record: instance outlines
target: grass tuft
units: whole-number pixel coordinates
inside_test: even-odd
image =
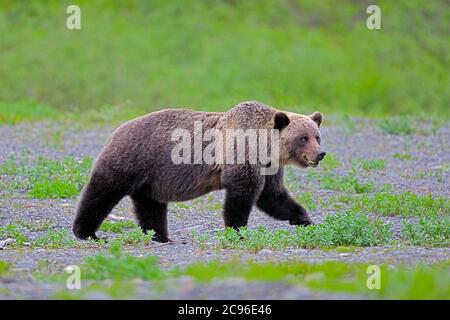
[[[355,246],[362,247],[379,245],[389,243],[392,236],[391,224],[376,220],[370,219],[367,215],[360,213],[346,212],[348,213],[327,216],[324,223],[313,225],[306,227],[297,227],[294,232],[282,229],[274,230],[261,227],[255,230],[246,228],[242,228],[238,231],[230,228],[217,232],[215,237],[220,248],[231,249],[243,249],[256,252],[264,248],[279,250],[290,248],[327,248],[339,246]]]
[[[420,246],[441,247],[450,247],[450,216],[444,216],[424,217],[415,222],[403,222],[402,237],[407,244]]]
[[[39,199],[50,198],[69,198],[78,195],[83,186],[87,183],[90,169],[92,165],[92,159],[88,157],[78,160],[73,157],[67,157],[60,160],[49,159],[39,156],[33,163],[29,163],[26,158],[23,162],[19,162],[13,157],[7,159],[0,167],[0,173],[17,177],[19,182],[15,181],[11,182],[13,189],[21,191],[25,189],[30,197]]]
[[[356,198],[352,199],[353,205],[352,209],[362,212],[371,212],[384,215],[395,215],[408,217],[415,216],[428,217],[443,214],[448,214],[450,211],[450,200],[443,197],[434,197],[430,194],[423,196],[410,192],[406,192],[401,194],[378,193],[373,196],[369,196],[365,195],[360,198]]]
[[[382,120],[379,126],[380,130],[384,133],[394,135],[410,135],[414,133],[415,133],[415,131],[414,127],[413,127],[410,119],[405,117],[400,117],[402,118],[387,118]]]

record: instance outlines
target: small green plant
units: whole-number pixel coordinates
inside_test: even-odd
[[[298,177],[297,177],[293,168],[294,167],[289,166],[287,168],[286,166],[285,177],[285,182],[288,189],[289,190],[292,192],[296,192],[298,189]]]
[[[181,202],[179,202],[175,204],[176,207],[180,209],[189,209],[191,208],[188,204]]]
[[[53,249],[74,247],[78,245],[78,242],[74,239],[69,231],[65,229],[61,229],[59,230],[52,230],[48,231],[45,235],[38,237],[32,244],[32,248],[49,248]]]
[[[127,254],[123,254],[120,249],[120,246],[116,244],[111,246],[110,252],[109,256],[101,254],[91,257],[86,258],[83,270],[83,276],[85,279],[96,280],[104,280],[108,279],[115,280],[131,280],[135,279],[152,280],[158,280],[162,279],[166,276],[166,272],[159,268],[158,263],[158,257],[152,256],[137,257]]]
[[[338,190],[347,192],[358,193],[366,193],[371,192],[375,190],[375,185],[371,182],[361,182],[357,177],[355,171],[351,171],[353,172],[348,173],[344,176],[340,176],[334,173],[330,173],[324,174],[321,178],[321,184],[322,188],[330,190]]]
[[[356,246],[361,247],[372,246],[389,243],[392,236],[391,225],[380,220],[372,220],[364,213],[346,212],[348,213],[327,216],[324,223],[306,227],[296,227],[294,234],[287,230],[273,230],[262,227],[255,230],[244,228],[239,229],[239,231],[229,228],[223,231],[217,232],[216,238],[220,247],[230,249],[243,249],[256,252],[264,248],[279,250],[289,248],[329,248],[339,246]]]
[[[366,214],[351,212],[347,212],[342,214],[332,215],[327,216],[324,223],[310,226],[306,228],[297,228],[295,232],[295,242],[297,246],[307,248],[345,246],[352,246],[363,247],[379,245],[389,243],[393,235],[390,224],[379,220],[370,219]]]
[[[139,244],[137,243],[149,244],[152,240],[152,238],[155,234],[153,230],[150,230],[146,232],[148,233],[144,233],[141,228],[137,227],[134,228],[128,231],[126,231],[120,234],[119,235],[115,240],[116,241],[124,245],[127,244]]]
[[[123,233],[125,229],[136,228],[136,224],[132,221],[131,220],[115,221],[116,222],[105,220],[102,224],[100,229],[103,231],[107,232],[116,233]]]
[[[300,204],[306,208],[307,210],[312,211],[316,210],[318,206],[315,199],[316,198],[314,194],[310,192],[305,192],[300,195],[296,197],[296,198]]]
[[[28,191],[28,195],[34,198],[40,199],[45,198],[68,198],[78,195],[80,190],[87,182],[89,171],[92,165],[92,158],[85,158],[78,160],[72,157],[67,157],[60,160],[49,159],[39,156],[33,164],[27,163],[26,158],[22,163],[18,163],[13,156],[4,162],[0,169],[0,173],[17,176],[21,183],[15,182],[15,188],[20,189],[24,188]]]
[[[16,224],[11,222],[5,227],[0,227],[0,236],[6,238],[11,238],[15,240],[14,246],[19,246],[24,245],[25,242],[28,242],[28,238],[25,236]]]
[[[412,245],[436,247],[450,247],[450,216],[447,215],[443,216],[422,217],[416,222],[407,222],[403,223],[402,233],[402,237],[405,242]]]
[[[434,216],[450,212],[450,200],[443,197],[434,197],[430,194],[423,196],[415,194],[411,192],[407,192],[400,194],[382,193],[378,193],[373,196],[364,195],[364,196],[354,200],[352,204],[352,209],[363,212],[371,212],[386,215],[415,216]]]
[[[320,167],[325,170],[331,170],[336,169],[342,166],[341,162],[336,158],[334,154],[330,153],[327,153],[327,154],[320,164]]]
[[[399,117],[401,118],[391,118],[383,119],[380,124],[379,127],[382,132],[387,134],[396,135],[408,135],[412,134],[416,131],[415,130],[409,118],[403,117]]]
[[[5,274],[9,271],[12,265],[10,262],[2,261],[0,259],[0,277]]]
[[[355,165],[360,168],[367,171],[376,170],[381,170],[385,169],[386,165],[386,160],[382,159],[374,159],[370,160],[366,159],[359,159],[354,161],[354,165]]]
[[[211,241],[211,237],[209,234],[205,233],[199,233],[195,230],[191,232],[191,237],[197,242],[200,249],[203,250],[208,248],[208,242]]]
[[[393,157],[397,159],[406,160],[410,160],[415,158],[414,156],[408,153],[396,153],[392,155],[394,156]]]
[[[18,219],[17,224],[23,227],[32,232],[36,232],[48,230],[56,225],[56,222],[53,220],[41,220],[31,221],[23,220],[19,220]]]

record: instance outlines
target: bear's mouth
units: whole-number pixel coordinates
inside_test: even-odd
[[[306,166],[313,167],[317,167],[319,163],[318,161],[309,161],[306,155],[303,156],[304,162],[308,165]]]

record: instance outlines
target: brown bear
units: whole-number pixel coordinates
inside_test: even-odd
[[[326,154],[320,148],[320,127],[323,115],[317,111],[308,116],[278,110],[258,102],[241,102],[227,112],[198,112],[181,109],[170,109],[154,112],[122,124],[112,135],[94,164],[90,179],[83,191],[78,205],[76,218],[73,225],[73,232],[79,239],[96,238],[95,233],[103,221],[116,204],[125,196],[131,196],[137,220],[144,232],[151,229],[155,232],[154,241],[169,242],[167,227],[167,203],[173,201],[184,201],[198,197],[214,190],[224,189],[226,193],[223,214],[226,227],[239,228],[247,225],[250,212],[254,205],[275,219],[286,220],[295,225],[308,225],[313,223],[306,210],[290,196],[284,184],[283,174],[285,165],[292,164],[302,167],[316,167]],[[271,129],[279,134],[277,159],[279,163],[276,174],[262,174],[261,167],[269,167],[271,163],[251,163],[246,157],[244,163],[206,163],[201,161],[192,163],[175,163],[173,159],[173,151],[177,144],[173,137],[174,129],[181,129],[195,137],[209,129],[228,134],[230,129]],[[201,132],[195,132],[194,125],[201,122]],[[202,141],[200,147],[205,148],[208,142]]]

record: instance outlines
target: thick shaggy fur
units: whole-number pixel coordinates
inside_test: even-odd
[[[171,109],[152,113],[125,123],[118,128],[112,135],[96,161],[89,182],[82,193],[73,227],[74,234],[81,239],[96,238],[95,232],[116,204],[127,195],[131,197],[138,222],[144,231],[155,230],[155,240],[162,242],[169,241],[167,227],[167,203],[173,201],[184,201],[198,197],[214,190],[226,189],[226,196],[224,206],[224,213],[225,226],[236,228],[246,226],[252,206],[256,204],[262,210],[276,219],[286,220],[295,225],[307,225],[312,223],[305,209],[290,196],[284,185],[283,178],[284,165],[293,164],[305,167],[317,164],[324,154],[320,149],[320,136],[319,127],[323,116],[317,112],[310,116],[305,116],[287,112],[282,112],[258,102],[244,102],[224,113],[195,112],[187,110]],[[171,151],[176,142],[171,141],[171,135],[174,129],[181,128],[193,131],[194,121],[202,121],[203,130],[214,128],[224,132],[227,128],[254,129],[270,129],[275,128],[280,130],[280,158],[281,166],[277,174],[269,176],[261,175],[260,165],[248,164],[174,164],[171,159]]]

